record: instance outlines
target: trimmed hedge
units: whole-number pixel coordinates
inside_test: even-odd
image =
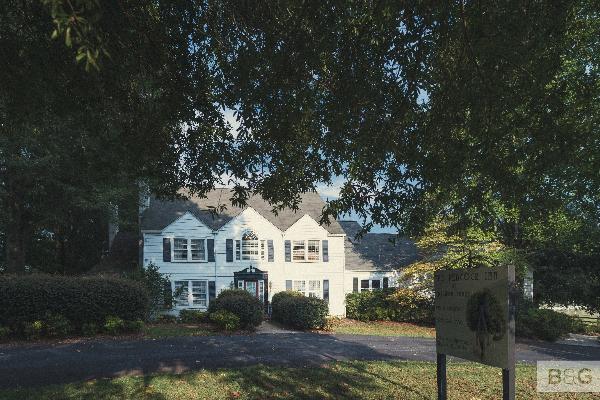
[[[37,332],[32,323],[47,320],[49,316],[60,316],[66,319],[73,330],[80,332],[84,324],[88,325],[104,326],[107,317],[112,316],[129,321],[144,320],[148,314],[149,300],[146,290],[139,284],[130,280],[95,277],[70,277],[35,274],[22,276],[4,275],[0,276],[0,326],[9,327],[14,334],[29,333],[36,336]]]
[[[327,324],[328,306],[327,302],[319,298],[313,297],[306,297],[299,292],[289,291],[276,293],[273,297],[271,302],[272,308],[272,319],[285,325],[300,329],[319,329],[324,328]]]
[[[525,301],[520,302],[516,316],[516,335],[522,337],[540,339],[550,341],[555,341],[571,333],[585,333],[586,329],[585,325],[575,317],[549,309],[542,309],[535,307],[532,303]]]
[[[216,299],[212,300],[209,305],[208,313],[212,314],[222,310],[227,311],[235,315],[239,318],[240,328],[245,329],[254,329],[262,323],[264,315],[263,312],[263,305],[260,300],[245,290],[237,289],[228,289],[220,292]]]
[[[348,318],[364,321],[386,320],[400,322],[408,322],[424,324],[433,324],[434,302],[433,297],[428,297],[408,288],[391,288],[387,289],[350,293],[346,295],[346,313]]]

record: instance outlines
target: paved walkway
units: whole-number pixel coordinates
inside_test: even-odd
[[[36,386],[126,375],[141,375],[165,372],[177,373],[204,368],[235,367],[257,364],[278,365],[316,365],[335,360],[435,360],[435,343],[433,339],[398,337],[318,334],[312,333],[265,333],[253,335],[213,336],[203,337],[181,337],[153,340],[119,341],[95,340],[78,343],[13,347],[0,346],[0,389],[22,386]],[[600,348],[533,342],[522,342],[517,345],[517,361],[533,363],[537,360],[600,360]]]

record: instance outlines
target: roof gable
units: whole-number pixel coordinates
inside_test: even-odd
[[[141,229],[145,231],[163,229],[186,212],[190,213],[212,230],[217,230],[249,207],[253,209],[281,231],[285,231],[305,214],[309,215],[314,221],[319,221],[325,203],[316,192],[309,192],[302,194],[298,210],[285,209],[276,214],[272,213],[272,206],[259,196],[251,196],[247,202],[247,206],[242,208],[231,205],[230,199],[234,193],[229,188],[220,188],[208,192],[205,197],[189,196],[185,199],[167,200],[152,198],[149,207],[141,214]],[[330,225],[322,225],[330,234],[344,234],[343,230],[337,221],[331,221]]]

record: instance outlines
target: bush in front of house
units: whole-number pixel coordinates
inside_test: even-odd
[[[272,301],[272,319],[285,325],[299,329],[323,329],[327,324],[328,306],[327,302],[319,298],[313,297],[304,297],[301,293],[289,291],[274,294]]]
[[[220,292],[216,298],[210,302],[208,312],[211,314],[223,310],[230,312],[238,317],[240,321],[240,328],[245,329],[254,329],[261,324],[263,317],[263,305],[260,300],[248,292],[240,289],[228,289]]]
[[[97,277],[70,277],[33,274],[21,276],[6,275],[0,276],[0,326],[8,327],[15,336],[34,339],[44,335],[63,336],[70,332],[82,332],[84,324],[92,323],[103,327],[107,317],[114,316],[126,321],[144,320],[147,315],[149,299],[145,289],[137,283],[129,280]]]
[[[346,295],[346,313],[348,318],[364,321],[386,320],[400,322],[407,322],[423,324],[433,324],[434,303],[434,299],[409,288],[390,288],[388,289],[358,292],[350,293]]]
[[[555,341],[571,333],[584,333],[586,328],[584,324],[575,317],[549,309],[541,309],[526,301],[521,301],[518,305],[518,310],[516,316],[516,335],[522,337],[540,339],[550,341]]]
[[[155,322],[157,323],[164,324],[169,324],[176,323],[178,319],[179,318],[175,315],[169,314],[162,314],[157,317]]]
[[[220,310],[211,314],[210,315],[210,319],[220,330],[231,331],[235,331],[240,329],[240,318],[236,315],[228,311],[224,310]]]
[[[10,336],[11,332],[10,328],[6,327],[0,326],[0,341],[6,340],[9,336]]]
[[[179,312],[179,319],[182,323],[189,324],[195,324],[199,323],[206,322],[207,318],[207,313],[199,310],[188,309],[184,309]]]
[[[112,316],[108,316],[103,326],[105,332],[111,335],[117,335],[123,333],[136,333],[141,331],[144,326],[144,322],[141,320],[124,320],[118,317]]]

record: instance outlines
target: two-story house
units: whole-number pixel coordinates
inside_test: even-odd
[[[178,293],[175,309],[190,308],[205,309],[211,300],[223,289],[234,287],[245,289],[261,299],[267,306],[274,293],[286,290],[297,290],[308,296],[315,296],[327,300],[331,315],[345,315],[345,294],[353,291],[368,290],[394,285],[395,269],[402,265],[370,263],[361,252],[359,242],[353,243],[340,223],[334,220],[328,225],[320,225],[318,221],[325,203],[316,192],[304,193],[298,211],[287,209],[274,214],[270,205],[258,196],[251,197],[244,208],[232,206],[229,201],[231,194],[230,189],[223,188],[210,191],[204,198],[191,196],[186,200],[167,201],[150,198],[145,200],[140,219],[142,239],[141,254],[143,265],[156,264],[161,272],[170,276],[173,293]],[[352,265],[345,265],[348,257]]]

